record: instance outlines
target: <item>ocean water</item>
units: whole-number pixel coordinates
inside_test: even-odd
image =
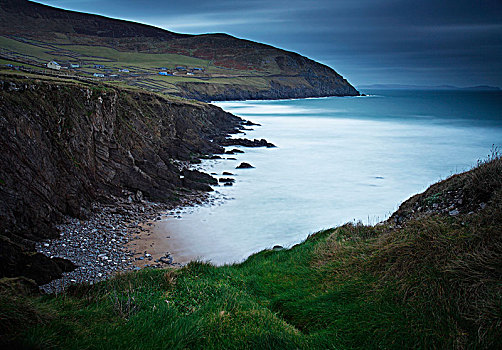
[[[428,91],[367,91],[368,97],[339,97],[315,99],[270,101],[220,102],[216,104],[225,110],[262,125],[246,132],[246,138],[264,138],[275,144],[277,148],[241,148],[246,153],[226,156],[237,159],[209,160],[202,164],[204,169],[221,177],[224,170],[234,174],[235,182],[233,186],[216,186],[213,196],[218,204],[184,209],[181,214],[170,215],[155,225],[155,230],[165,236],[169,250],[176,260],[184,262],[195,258],[219,264],[241,261],[253,253],[277,245],[289,247],[304,240],[311,233],[352,221],[359,221],[372,224],[385,219],[407,198],[426,189],[429,185],[455,173],[467,170],[489,155],[493,145],[502,145],[502,92]],[[235,169],[243,160],[253,165],[255,169]]]

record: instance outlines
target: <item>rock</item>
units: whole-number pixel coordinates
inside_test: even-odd
[[[235,174],[232,173],[224,171],[222,174],[222,175],[231,176]]]
[[[220,178],[219,181],[221,183],[231,183],[235,182],[235,179],[229,178]]]
[[[479,204],[479,205],[481,209],[485,209],[486,205],[487,204],[483,202]]]
[[[250,164],[245,162],[243,162],[238,166],[237,165],[236,169],[244,169],[249,168],[253,168],[255,167]]]
[[[244,151],[234,148],[234,149],[226,151],[225,154],[229,154],[244,153]]]
[[[237,145],[247,147],[268,147],[266,148],[276,147],[274,144],[270,143],[264,139],[259,139],[261,140],[255,139],[254,140],[239,138],[219,138],[214,141],[223,146],[233,146]]]

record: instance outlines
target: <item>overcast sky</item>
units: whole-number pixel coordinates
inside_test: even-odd
[[[484,84],[502,86],[502,0],[319,0],[315,1],[297,0],[216,0],[209,1],[185,0],[44,0],[39,2],[57,7],[135,21],[153,25],[176,32],[194,34],[216,32],[223,32],[239,37],[266,43],[285,49],[294,51],[331,66],[355,85],[378,83],[421,84],[427,85],[448,84],[467,86]]]

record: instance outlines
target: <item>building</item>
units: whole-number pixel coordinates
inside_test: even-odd
[[[101,69],[105,68],[104,67],[104,65],[98,64],[94,65],[94,68]]]
[[[129,70],[127,69],[119,69],[119,72],[122,72],[129,73]]]
[[[96,77],[104,78],[106,76],[102,73],[94,73],[93,76]]]
[[[47,63],[47,67],[51,69],[58,70],[62,69],[61,68],[61,64],[60,66],[56,61],[51,61]]]
[[[168,73],[164,71],[161,71],[157,73],[160,75],[166,76],[171,74],[168,74]]]
[[[70,68],[74,69],[75,68],[80,68],[80,65],[79,64],[75,64],[71,63],[70,66]]]
[[[165,67],[161,67],[160,70],[161,70],[165,71],[169,69]]]
[[[196,67],[191,70],[195,71],[201,71],[205,70],[202,68]]]
[[[182,66],[179,66],[175,67],[176,70],[181,71],[186,71],[187,69],[187,68]]]

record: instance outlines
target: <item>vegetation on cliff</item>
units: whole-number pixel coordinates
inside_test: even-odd
[[[41,296],[19,292],[20,286],[3,287],[0,313],[2,342],[27,348],[79,349],[84,348],[117,348],[126,349],[159,348],[250,348],[314,349],[377,348],[500,348],[502,344],[501,326],[502,272],[502,159],[497,154],[471,171],[457,175],[430,187],[427,191],[408,200],[387,222],[374,226],[351,224],[317,233],[293,248],[261,251],[238,265],[216,267],[196,261],[181,269],[152,270],[123,274],[94,286],[76,284],[61,295]]]

